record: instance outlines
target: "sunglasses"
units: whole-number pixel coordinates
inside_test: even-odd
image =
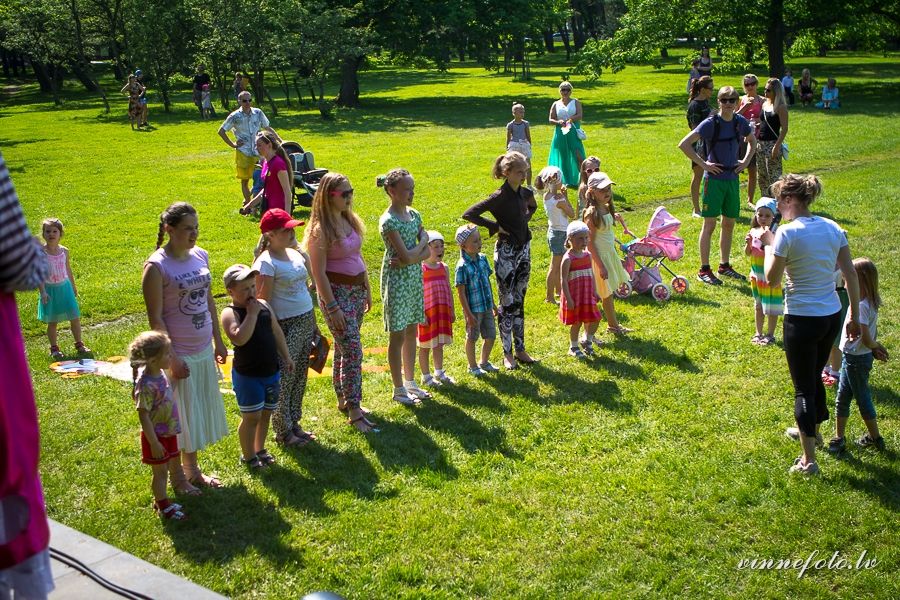
[[[355,189],[351,188],[343,191],[336,190],[331,192],[331,196],[336,196],[340,195],[345,200],[350,198],[354,194],[354,190]]]
[[[251,103],[251,100],[249,99],[242,99],[238,102],[243,103]]]
[[[733,104],[737,102],[739,98],[735,97],[722,97],[724,98],[719,98],[719,102],[723,103],[724,104]]]
[[[598,169],[592,168],[585,168],[585,170],[584,170],[586,174],[590,174],[598,171]]]

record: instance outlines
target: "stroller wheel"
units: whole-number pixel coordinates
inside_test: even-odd
[[[627,299],[631,294],[632,290],[632,286],[630,282],[626,281],[621,284],[613,293],[614,296],[620,299]]]
[[[668,300],[671,296],[672,292],[668,285],[661,283],[656,283],[652,288],[652,295],[654,299],[658,302],[664,302]]]
[[[671,284],[673,291],[679,294],[683,294],[687,292],[688,286],[688,281],[685,277],[677,276],[672,279]]]

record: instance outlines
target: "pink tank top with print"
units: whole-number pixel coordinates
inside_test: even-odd
[[[359,234],[353,229],[350,235],[343,239],[337,241],[329,248],[326,258],[326,271],[353,276],[364,272],[366,268],[361,255],[361,251],[362,240]]]
[[[208,306],[208,299],[211,292],[211,278],[208,255],[205,250],[195,247],[189,251],[188,257],[184,260],[177,260],[167,255],[164,248],[157,249],[146,262],[159,268],[163,282],[163,306],[162,317],[176,353],[180,355],[191,355],[196,354],[208,348],[212,340],[212,319]]]
[[[50,269],[47,283],[52,284],[58,284],[68,280],[68,273],[66,267],[67,250],[60,248],[60,252],[55,255],[45,251],[47,253]]]

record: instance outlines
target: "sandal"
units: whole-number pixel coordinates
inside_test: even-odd
[[[281,435],[277,435],[275,439],[278,444],[287,447],[301,447],[306,445],[312,440],[309,438],[304,438],[295,434],[290,430]]]
[[[419,405],[421,402],[420,398],[410,395],[405,388],[402,391],[398,390],[394,392],[392,399],[393,400],[405,406],[412,406]],[[358,418],[349,422],[354,423],[360,419]],[[361,418],[365,418],[364,414]]]
[[[348,404],[344,404],[343,406],[339,404],[337,408],[341,412],[345,414],[349,413],[350,408]],[[360,406],[359,408],[363,413],[363,414],[367,415],[372,414],[370,410],[364,407]]]
[[[527,356],[527,358],[523,358],[519,355],[516,355],[516,360],[520,363],[526,365],[530,365],[535,364],[540,361],[532,357]]]
[[[752,344],[756,345],[760,345],[765,336],[764,336],[760,334],[756,334],[752,336],[751,340],[750,340]]]
[[[50,347],[50,355],[52,360],[57,361],[61,361],[65,359],[65,355],[61,352],[59,347],[55,345]]]
[[[245,459],[242,455],[240,458],[240,463],[248,468],[252,472],[266,467],[267,465],[262,462],[257,454],[249,459]]]
[[[256,453],[256,457],[263,466],[270,466],[276,463],[275,457],[268,452],[264,447],[263,449]]]
[[[161,501],[154,502],[154,508],[160,516],[168,520],[181,521],[187,519],[187,515],[181,510],[181,506],[168,500],[165,506],[161,505]]]
[[[375,425],[375,424],[368,420],[364,414],[356,418],[348,420],[348,424],[352,426],[357,429],[360,433],[377,433],[380,431]],[[363,426],[368,428],[364,430],[359,427],[356,423],[360,423]]]
[[[314,432],[309,431],[305,431],[300,428],[299,425],[293,425],[291,429],[292,433],[297,437],[311,441],[316,441],[317,437]]]
[[[607,328],[607,332],[610,333],[621,336],[623,336],[633,331],[633,330],[620,325],[617,327],[611,327],[611,326]]]
[[[173,489],[177,495],[196,496],[202,495],[202,491],[192,484],[181,469],[179,468],[178,472],[181,475],[173,475],[170,471],[170,478]]]
[[[774,344],[775,340],[774,336],[769,335],[765,335],[760,337],[759,342],[758,342],[760,346],[766,346]]]
[[[197,471],[192,477],[188,478],[189,483],[198,488],[206,487],[211,488],[221,488],[222,486],[221,482],[216,476],[208,476],[199,471]]]

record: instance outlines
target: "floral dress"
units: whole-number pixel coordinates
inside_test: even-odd
[[[399,219],[389,211],[385,211],[379,221],[379,230],[384,241],[385,247],[381,273],[381,292],[383,304],[383,314],[386,331],[399,331],[410,325],[425,323],[423,282],[421,266],[417,263],[394,268],[390,267],[390,261],[394,254],[387,235],[392,231],[397,231],[408,250],[418,245],[418,234],[423,223],[420,214],[413,209],[408,209],[410,220],[406,221]]]

